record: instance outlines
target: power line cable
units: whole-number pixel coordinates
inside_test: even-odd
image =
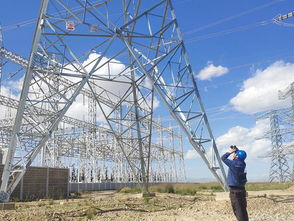
[[[232,20],[239,17],[246,15],[261,9],[265,8],[283,1],[286,1],[284,0],[275,0],[271,2],[248,10],[240,13],[217,21],[199,28],[197,28],[188,32],[184,32],[183,34],[191,34],[208,28],[222,23],[228,21]],[[18,28],[24,27],[28,25],[34,24],[37,20],[37,19],[33,18],[35,19],[30,19],[22,22],[9,25],[5,26],[2,27],[4,32],[5,31],[12,30]],[[74,11],[82,9],[81,5],[77,7],[73,8],[70,10]],[[180,1],[175,3],[181,3],[181,4],[192,0],[187,0],[185,1]]]
[[[262,21],[252,24],[250,24],[233,28],[224,30],[222,31],[216,32],[209,34],[203,35],[198,37],[192,38],[186,40],[185,43],[190,43],[216,37],[221,36],[232,33],[236,32],[243,31],[258,27],[258,26],[262,26],[273,23],[272,22],[272,19],[267,20]]]
[[[275,0],[271,2],[266,4],[262,5],[256,7],[245,11],[238,14],[234,15],[224,18],[212,23],[206,25],[189,31],[183,33],[184,35],[187,34],[192,34],[206,29],[222,23],[235,19],[242,16],[247,15],[259,10],[273,5],[281,2],[285,0]]]

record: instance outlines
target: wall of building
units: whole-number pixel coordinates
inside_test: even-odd
[[[80,191],[95,191],[112,190],[116,190],[120,189],[124,187],[135,187],[139,185],[136,183],[114,183],[108,182],[106,183],[69,183],[69,192],[72,193]],[[158,183],[149,183],[150,186],[160,184]]]
[[[26,172],[24,176],[11,195],[11,199],[17,199],[26,201],[27,200],[31,200],[45,198],[50,198],[55,199],[64,198],[68,196],[69,191],[68,187],[69,173],[68,169],[55,168],[33,167],[29,167]],[[4,165],[0,165],[0,171],[1,177],[3,171]]]
[[[82,191],[92,191],[115,190],[120,189],[124,187],[134,187],[138,185],[137,183],[113,183],[109,182],[101,183],[69,183],[69,169],[57,168],[33,167],[29,167],[24,176],[14,191],[11,196],[11,200],[17,200],[26,201],[40,199],[45,198],[49,198],[56,199],[65,198],[71,193]],[[2,176],[4,165],[0,165],[0,175]],[[154,185],[157,183],[150,183],[150,185]],[[1,185],[1,179],[0,182]]]
[[[105,183],[69,183],[69,192],[71,193],[81,191],[96,191],[111,190],[115,190],[120,189],[124,187],[134,187],[138,185],[137,183],[112,183],[109,182]]]

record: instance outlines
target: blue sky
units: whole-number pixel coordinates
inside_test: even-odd
[[[280,61],[286,62],[278,66],[283,70],[285,63],[293,63],[293,46],[291,39],[294,32],[294,27],[283,26],[263,21],[269,21],[276,16],[293,11],[293,6],[290,1],[184,1],[180,3],[175,2],[176,11],[191,59],[194,72],[198,73],[210,63],[216,66],[221,66],[227,68],[228,72],[224,75],[206,80],[198,80],[198,85],[207,110],[210,122],[222,153],[226,145],[230,143],[242,146],[247,144],[246,148],[252,154],[247,163],[249,179],[266,179],[269,173],[270,161],[258,158],[259,155],[264,155],[269,148],[268,141],[261,144],[251,138],[255,132],[261,137],[260,131],[263,126],[255,126],[255,113],[273,108],[282,107],[282,104],[272,101],[272,105],[256,106],[257,100],[239,96],[238,100],[243,99],[245,107],[236,110],[236,106],[232,105],[230,101],[243,89],[247,93],[251,89],[255,88],[276,86],[268,83],[262,76],[267,76],[269,81],[278,81],[283,77],[290,80],[283,81],[286,85],[278,85],[279,89],[286,88],[293,80],[294,73],[291,67],[287,74],[277,70],[278,67],[272,67],[273,63]],[[258,75],[260,69],[259,79],[264,79],[260,83],[247,88],[243,85],[245,81]],[[192,159],[186,161],[189,175],[194,173],[196,164]],[[256,96],[261,96],[261,101],[266,99],[264,92],[258,93],[256,89]],[[293,25],[293,20],[284,21]],[[254,150],[254,145],[258,145],[258,150]],[[245,136],[246,140],[238,136]],[[245,99],[249,100],[245,104]]]
[[[202,99],[206,108],[211,126],[221,152],[225,151],[229,144],[233,144],[243,147],[250,154],[247,162],[249,179],[254,180],[267,178],[271,161],[256,157],[270,149],[269,140],[255,140],[255,137],[259,137],[267,130],[266,122],[256,123],[255,116],[258,112],[286,106],[290,104],[290,100],[283,102],[277,100],[277,90],[286,88],[294,79],[294,56],[293,52],[294,18],[286,20],[287,25],[272,24],[271,19],[280,14],[285,14],[294,10],[291,0],[257,1],[239,1],[229,0],[225,1],[209,0],[174,0],[173,2],[177,17],[190,58],[191,65],[195,74]],[[38,15],[40,1],[18,1],[12,0],[2,2],[0,10],[0,21],[4,30],[4,46],[28,58],[35,26],[35,20]],[[190,180],[208,179],[211,177],[201,159],[191,152],[191,147],[185,141],[187,175]],[[209,79],[205,79],[205,76],[213,76]],[[200,72],[204,77],[200,78]]]

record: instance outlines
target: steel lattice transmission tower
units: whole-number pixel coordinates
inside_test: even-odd
[[[270,153],[271,159],[271,163],[269,179],[270,182],[275,182],[273,181],[282,182],[291,181],[291,174],[290,169],[288,164],[287,153],[287,148],[284,147],[283,142],[282,132],[280,128],[279,110],[274,110],[269,112],[258,117],[258,119],[264,119],[269,118],[270,122],[270,130],[267,135],[267,136],[264,137],[270,137],[272,146],[271,155]]]
[[[97,113],[97,106],[93,101],[92,93],[87,87],[81,91],[82,99],[78,102],[73,103],[72,107],[83,105],[83,110],[79,110],[79,116],[70,117],[73,111],[69,110],[63,118],[54,134],[48,141],[47,145],[43,147],[39,155],[34,161],[33,165],[37,166],[66,167],[70,168],[70,182],[78,182],[87,180],[89,182],[102,182],[106,177],[106,172],[111,172],[113,182],[134,182],[133,176],[130,172],[130,168],[127,165],[126,161],[117,145],[112,132],[102,125],[97,125],[96,119]],[[179,127],[175,125],[164,126],[161,121],[155,118],[152,122],[153,130],[153,137],[150,152],[148,177],[150,182],[175,182],[185,180],[185,175],[182,136],[178,131]],[[4,154],[4,159],[10,140],[10,136],[14,119],[13,113],[18,107],[18,101],[8,96],[0,95],[0,104],[3,108],[5,113],[5,118],[0,120],[0,130],[1,148]],[[16,75],[23,76],[18,72],[27,67],[28,60],[17,54],[2,47],[0,50],[0,56],[6,60],[16,64],[16,71],[8,75],[4,80]],[[67,87],[69,80],[65,78],[60,77],[58,83]],[[40,108],[37,110],[46,116],[50,110]],[[115,103],[108,100],[109,105],[115,106]],[[105,165],[106,160],[111,164]],[[89,103],[88,108],[84,103]],[[79,178],[83,177],[86,179],[80,180]]]
[[[279,91],[279,99],[284,100],[288,98],[292,99],[291,100],[291,105],[290,110],[286,112],[286,119],[284,119],[284,123],[288,125],[288,127],[290,127],[287,132],[287,134],[291,136],[290,139],[291,140],[290,143],[293,142],[294,131],[294,82],[292,82],[285,90],[281,91]],[[293,160],[292,175],[292,183],[294,180],[294,162]],[[292,152],[292,156],[293,154],[293,143],[287,148]]]
[[[141,183],[143,192],[147,192],[148,180],[149,157],[152,132],[152,124],[154,97],[158,96],[173,118],[179,125],[191,144],[202,158],[210,171],[225,189],[226,187],[225,174],[218,152],[197,87],[184,43],[181,34],[171,0],[135,0],[113,0],[101,1],[79,0],[74,1],[56,0],[43,0],[41,6],[19,104],[12,132],[12,137],[9,148],[2,177],[1,192],[1,201],[7,201],[9,196],[40,151],[54,134],[59,123],[84,88],[90,89],[94,101],[101,110],[109,129],[113,132],[117,143],[136,177],[137,181]],[[49,110],[47,116],[38,111],[41,107]],[[67,86],[57,83],[64,78],[68,80]],[[99,55],[94,58],[89,59],[94,50]],[[121,65],[119,70],[113,70],[113,64]],[[105,84],[112,84],[111,89],[106,89]],[[123,88],[118,94],[117,88]]]
[[[261,157],[266,158],[271,157],[271,165],[269,178],[270,182],[276,181],[280,182],[293,181],[294,173],[294,164],[291,173],[288,164],[290,156],[293,156],[293,139],[294,129],[293,125],[294,119],[294,83],[292,83],[284,90],[279,92],[279,99],[284,100],[290,97],[291,101],[291,106],[287,108],[275,110],[266,113],[258,117],[258,119],[267,118],[270,120],[270,131],[267,132],[264,137],[271,139],[272,146],[272,150]]]

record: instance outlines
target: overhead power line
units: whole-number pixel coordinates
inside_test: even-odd
[[[244,25],[245,26],[240,26],[229,29],[228,29],[221,31],[212,33],[205,35],[200,36],[193,38],[188,39],[184,42],[189,43],[197,41],[205,40],[207,39],[216,37],[221,36],[232,33],[236,32],[243,31],[258,27],[258,26],[262,26],[273,23],[272,22],[271,18],[270,20],[266,20],[262,21],[252,24]]]
[[[192,34],[206,29],[222,23],[230,21],[243,16],[246,15],[250,14],[261,9],[263,9],[265,8],[281,2],[285,0],[275,0],[269,3],[265,4],[264,4],[248,10],[242,12],[225,18],[218,20],[217,21],[206,25],[189,31],[188,32],[184,32],[184,34]]]

